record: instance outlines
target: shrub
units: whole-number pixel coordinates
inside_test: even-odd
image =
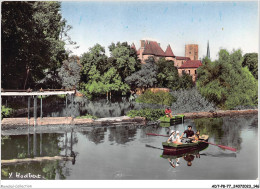
[[[132,117],[132,118],[138,116],[147,118],[145,119],[149,121],[154,121],[159,119],[160,117],[165,115],[164,110],[162,109],[142,109],[140,110],[132,110],[127,113],[127,116]]]
[[[148,90],[143,94],[141,95],[136,99],[136,102],[142,103],[155,104],[166,105],[171,106],[172,103],[176,101],[176,98],[174,96],[167,92],[160,91],[155,93]]]
[[[4,117],[5,118],[10,116],[12,112],[12,108],[4,107],[6,106],[1,106],[1,121]]]
[[[216,108],[215,104],[210,102],[199,93],[196,87],[194,87],[190,89],[182,89],[172,92],[171,92],[177,99],[172,105],[171,107],[173,114],[179,113],[192,112],[208,111],[212,110],[216,110]]]

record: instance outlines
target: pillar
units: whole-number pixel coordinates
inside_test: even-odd
[[[37,124],[37,96],[34,96],[34,128]]]
[[[31,96],[29,96],[28,99],[28,128],[30,124],[30,104]]]

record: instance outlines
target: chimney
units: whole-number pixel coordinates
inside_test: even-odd
[[[145,40],[140,40],[141,44],[141,48],[144,48],[145,44]]]
[[[157,44],[160,46],[160,43]]]

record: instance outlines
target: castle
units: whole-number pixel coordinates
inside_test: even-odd
[[[168,45],[165,51],[163,51],[160,45],[160,44],[155,41],[145,40],[140,40],[140,44],[141,44],[140,48],[137,50],[134,44],[131,45],[131,48],[135,49],[139,58],[140,59],[142,64],[145,64],[145,60],[147,60],[149,56],[153,56],[155,60],[159,60],[159,58],[164,58],[167,60],[171,60],[174,62],[174,66],[177,67],[179,75],[182,75],[184,71],[187,74],[191,75],[194,82],[196,81],[197,73],[197,68],[201,66],[202,64],[200,60],[198,60],[198,45],[196,44],[185,45],[185,57],[179,56],[177,56],[174,54],[170,45]]]

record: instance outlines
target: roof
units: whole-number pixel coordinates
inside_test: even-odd
[[[175,57],[175,55],[174,55],[172,50],[170,46],[171,45],[168,45],[166,51],[165,52],[165,56],[168,57]]]
[[[200,60],[189,60],[185,62],[184,61],[183,65],[179,67],[179,69],[192,68],[197,68],[201,66],[202,66],[202,64]]]
[[[161,48],[159,44],[155,41],[145,41],[145,43],[143,55],[148,55],[163,56],[164,58],[165,54],[164,52]]]
[[[187,57],[176,56],[176,60],[191,60],[189,59],[191,58]]]

